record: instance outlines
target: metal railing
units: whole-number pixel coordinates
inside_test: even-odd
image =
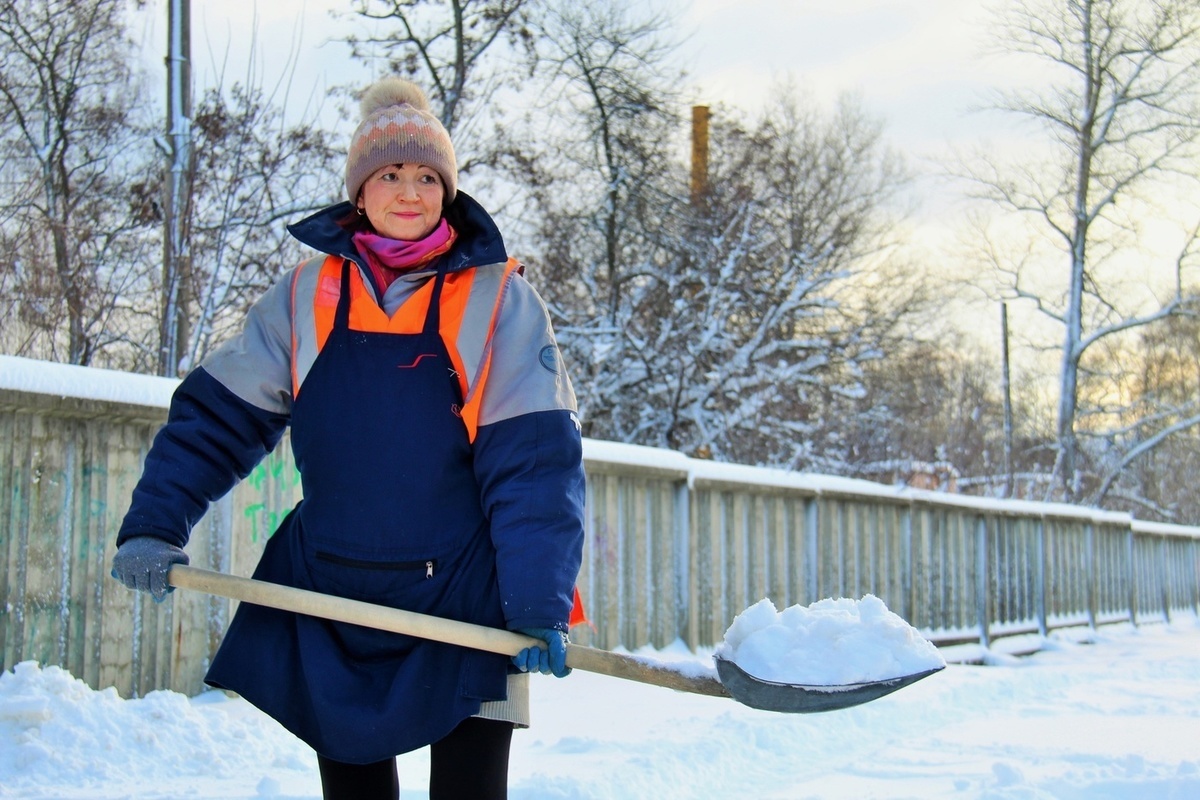
[[[592,623],[573,630],[574,640],[605,648],[669,645],[678,640],[693,648],[715,645],[737,613],[766,596],[780,608],[828,597],[875,595],[938,644],[992,641],[1018,633],[1044,634],[1063,626],[1155,621],[1200,612],[1200,528],[1138,522],[1127,515],[1065,505],[993,500],[891,487],[860,481],[701,461],[663,450],[586,439],[587,535],[579,583]],[[175,381],[0,357],[0,641],[0,669],[28,659],[62,666],[94,687],[114,686],[127,697],[162,687],[195,694],[232,613],[231,601],[180,591],[161,604],[125,590],[108,576],[115,536],[150,441],[166,415],[165,403]],[[194,565],[249,576],[267,538],[301,494],[286,440],[199,523],[187,548]]]
[[[670,644],[677,637],[692,647],[717,643],[734,615],[766,596],[780,608],[830,597],[876,595],[938,645],[977,641],[986,646],[999,637],[1022,633],[1046,634],[1057,627],[1169,619],[1173,613],[1200,614],[1200,528],[1139,522],[1124,514],[1060,504],[994,500],[877,485],[869,482],[711,463],[626,445],[594,442],[587,449],[589,527],[581,587],[600,612],[587,641],[603,647]]]

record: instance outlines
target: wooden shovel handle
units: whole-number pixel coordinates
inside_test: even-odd
[[[171,567],[168,578],[171,585],[259,605],[510,656],[532,645],[545,645],[540,640],[509,631],[471,624],[232,575],[177,564]],[[716,677],[702,675],[688,675],[672,669],[667,665],[599,649],[567,644],[567,665],[572,668],[692,693],[722,697],[731,696]]]

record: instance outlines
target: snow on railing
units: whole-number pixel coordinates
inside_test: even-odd
[[[716,463],[645,447],[588,441],[584,450],[589,479],[589,527],[582,583],[607,615],[592,638],[601,646],[662,645],[677,637],[694,646],[719,642],[725,626],[742,609],[768,596],[780,607],[835,596],[876,594],[933,640],[948,644],[973,639],[986,647],[996,638],[1018,634],[1045,635],[1055,627],[1168,618],[1174,610],[1200,614],[1200,528],[1141,522],[1124,513],[1058,503],[993,499],[879,484],[863,480]]]

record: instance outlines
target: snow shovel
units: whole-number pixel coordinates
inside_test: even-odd
[[[461,622],[177,564],[171,567],[168,578],[171,585],[263,606],[511,656],[532,645],[545,644],[539,640],[517,633]],[[718,676],[687,674],[664,663],[575,644],[567,644],[567,665],[571,668],[702,695],[731,698],[756,709],[794,713],[806,713],[833,710],[857,705],[883,696],[934,673],[937,669],[888,680],[840,686],[808,686],[764,681],[746,673],[733,662],[717,658]]]

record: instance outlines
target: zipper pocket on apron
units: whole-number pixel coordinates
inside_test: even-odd
[[[340,566],[369,570],[396,571],[411,571],[424,570],[426,579],[433,578],[437,565],[437,559],[402,561],[381,561],[352,558],[319,551],[315,555],[315,559]]]

